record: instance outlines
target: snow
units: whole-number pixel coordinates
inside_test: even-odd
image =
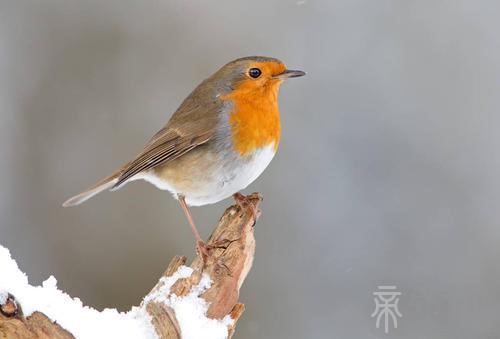
[[[78,339],[97,338],[142,338],[149,339],[158,338],[145,307],[133,307],[129,312],[120,312],[115,309],[105,309],[101,311],[83,305],[80,299],[72,297],[57,288],[57,280],[52,276],[43,282],[41,286],[33,286],[29,284],[27,276],[19,269],[17,263],[12,259],[8,249],[0,245],[0,304],[5,301],[8,293],[12,294],[21,306],[26,317],[36,311],[40,311],[69,331]],[[175,312],[181,331],[183,339],[217,339],[228,338],[228,326],[234,321],[228,316],[221,320],[210,319],[205,316],[209,305],[205,300],[199,297],[211,284],[210,276],[204,274],[199,284],[194,287],[185,297],[168,296],[171,286],[180,278],[185,278],[191,275],[192,269],[183,265],[170,277],[161,277],[160,282],[164,284],[154,293],[146,296],[143,305],[150,301],[162,302],[171,307]]]
[[[0,304],[1,304],[5,303],[6,299],[7,301],[8,293],[4,291],[0,291]]]
[[[181,266],[177,272],[171,277],[162,277],[159,282],[164,284],[158,291],[147,296],[144,300],[147,302],[151,300],[158,302],[164,303],[174,309],[175,313],[182,335],[183,339],[197,339],[201,338],[208,339],[228,338],[228,325],[233,324],[233,319],[227,316],[221,320],[211,319],[206,317],[206,313],[209,305],[205,300],[199,297],[203,292],[211,286],[211,279],[207,274],[203,274],[201,279],[198,285],[194,286],[186,296],[180,297],[173,295],[169,296],[168,292],[173,284],[180,278],[185,278],[190,276],[193,270],[189,267]]]

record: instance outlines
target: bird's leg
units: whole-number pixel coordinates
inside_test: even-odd
[[[249,201],[248,197],[238,192],[232,195],[235,201],[242,210],[247,209],[249,209],[252,214],[253,219],[255,224],[257,219],[260,214],[260,212],[257,208],[253,203]]]
[[[190,225],[192,233],[194,234],[196,241],[196,246],[197,250],[204,260],[208,255],[208,249],[209,251],[208,245],[204,242],[199,233],[197,229],[186,201],[184,196],[179,194],[178,197],[179,202]]]

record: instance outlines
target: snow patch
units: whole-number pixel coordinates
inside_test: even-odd
[[[160,280],[163,284],[159,290],[148,296],[146,302],[152,300],[162,303],[172,308],[175,312],[176,318],[180,327],[183,339],[197,339],[201,338],[208,339],[228,338],[228,326],[233,324],[234,320],[228,315],[221,320],[207,318],[206,315],[209,305],[205,300],[199,297],[201,294],[211,286],[212,282],[208,275],[204,273],[198,285],[194,286],[186,296],[180,297],[173,295],[169,295],[170,287],[180,278],[186,278],[190,276],[194,269],[182,265],[172,277],[162,277]]]
[[[149,339],[158,338],[145,307],[133,307],[129,312],[120,312],[115,309],[106,309],[100,311],[84,305],[79,298],[73,298],[57,288],[57,280],[52,276],[43,282],[41,286],[33,286],[29,284],[27,276],[19,269],[17,263],[12,259],[8,249],[0,245],[0,303],[4,302],[10,292],[21,306],[25,316],[29,316],[35,311],[40,311],[69,331],[78,339],[97,338],[142,338]],[[159,280],[164,284],[156,292],[146,297],[143,304],[151,300],[164,303],[174,309],[181,331],[183,339],[217,339],[228,338],[228,326],[235,321],[228,316],[221,320],[210,319],[205,316],[209,305],[205,300],[199,297],[212,283],[210,277],[204,274],[199,284],[193,288],[186,297],[168,296],[171,286],[180,278],[188,278],[194,270],[182,265],[171,277],[163,277]]]
[[[8,297],[8,293],[4,291],[1,291],[0,289],[0,304],[4,304],[6,301]]]

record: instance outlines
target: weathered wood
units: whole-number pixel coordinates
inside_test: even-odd
[[[234,322],[229,328],[228,335],[228,339],[232,337],[235,332],[236,326],[236,324],[238,320],[242,314],[244,312],[245,308],[244,304],[240,303],[236,303],[238,304],[235,304],[230,314],[231,318],[235,321]]]
[[[255,251],[254,225],[259,214],[258,207],[262,199],[258,193],[254,193],[246,197],[240,195],[236,198],[237,203],[226,210],[207,243],[209,247],[208,254],[204,259],[198,254],[190,265],[193,271],[190,277],[178,279],[170,289],[169,294],[181,296],[187,295],[200,281],[203,274],[209,274],[213,284],[200,296],[210,304],[207,314],[208,318],[221,319],[228,315],[233,319],[233,324],[228,328],[229,338],[234,334],[237,321],[245,309],[244,305],[238,302],[240,288],[252,265]],[[0,339],[6,338],[10,339],[25,338],[46,339],[50,338],[63,339],[75,338],[67,331],[40,312],[34,312],[30,317],[24,317],[21,306],[17,302],[14,296],[9,295],[6,301],[0,305]],[[147,303],[142,305],[152,318],[152,323],[159,337],[163,339],[179,339],[182,335],[173,309],[148,297],[157,294],[163,283],[161,278],[145,299]],[[186,262],[186,258],[181,256],[174,256],[163,275],[165,277],[170,277]]]
[[[240,288],[252,265],[255,251],[254,227],[256,220],[258,207],[263,198],[257,193],[253,193],[243,200],[240,196],[238,203],[226,209],[217,226],[207,242],[209,249],[206,259],[198,254],[190,266],[194,271],[189,277],[178,279],[170,289],[170,293],[179,296],[185,296],[199,283],[203,274],[207,274],[211,277],[212,285],[201,295],[210,305],[207,314],[208,318],[221,319],[229,314],[234,321],[233,325],[228,329],[230,338],[235,330],[236,322],[244,311],[244,305],[238,302]],[[149,312],[153,319],[163,319],[155,323],[155,329],[161,338],[179,338],[179,332],[174,333],[172,328],[178,328],[177,322],[172,316],[172,311],[169,307],[162,309],[156,307]],[[175,257],[169,265],[169,269],[165,272],[165,276],[171,276],[185,262],[185,258]],[[163,283],[160,281],[151,291],[150,296],[160,289]]]
[[[14,296],[10,294],[7,299],[0,307],[0,338],[5,339],[24,339],[28,338],[41,339],[74,339],[73,335],[51,320],[41,312],[35,312],[27,318],[23,316],[22,308],[17,302]]]

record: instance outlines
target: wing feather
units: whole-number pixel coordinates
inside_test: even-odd
[[[216,101],[208,101],[212,103],[207,106],[198,105],[196,99],[207,93],[196,93],[196,89],[181,105],[166,125],[152,137],[141,153],[137,157],[122,168],[121,173],[113,187],[114,190],[136,175],[177,158],[197,147],[210,141],[214,136],[217,124],[218,111],[222,106]]]

